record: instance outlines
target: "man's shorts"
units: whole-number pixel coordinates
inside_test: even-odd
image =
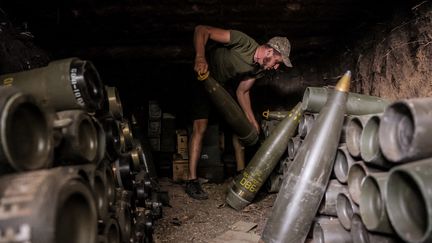
[[[211,115],[213,116],[215,108],[211,102],[212,102],[209,97],[207,92],[204,88],[202,82],[193,81],[191,93],[192,95],[191,99],[190,112],[190,116],[191,120],[204,119],[209,119]]]

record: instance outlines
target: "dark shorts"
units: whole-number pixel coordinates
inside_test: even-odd
[[[205,89],[202,83],[194,81],[191,92],[192,96],[191,99],[190,112],[190,116],[191,120],[204,119],[208,119],[210,123],[218,122],[223,119],[218,113],[217,109],[213,104],[209,97],[208,93]],[[233,96],[232,88],[226,90]]]
[[[204,88],[201,82],[193,81],[192,90],[191,94],[190,115],[191,120],[204,119],[209,119],[211,114],[213,117],[213,114],[215,109],[210,100],[207,92]]]

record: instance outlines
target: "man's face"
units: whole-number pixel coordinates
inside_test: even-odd
[[[280,65],[283,62],[282,57],[280,54],[276,52],[271,49],[271,51],[266,52],[266,54],[262,61],[261,67],[266,70],[275,69],[277,69]]]

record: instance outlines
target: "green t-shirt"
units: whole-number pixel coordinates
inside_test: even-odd
[[[210,50],[209,51],[209,65],[210,75],[221,84],[225,85],[229,82],[233,82],[235,86],[239,82],[248,78],[255,77],[260,73],[259,67],[255,65],[253,60],[255,52],[259,45],[257,42],[247,35],[239,31],[234,30],[230,30],[230,42],[224,45],[219,45]]]

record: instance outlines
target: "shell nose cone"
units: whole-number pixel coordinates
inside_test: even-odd
[[[338,82],[335,88],[335,90],[337,90],[343,92],[349,92],[350,86],[351,75],[351,71],[348,70],[341,78]]]

